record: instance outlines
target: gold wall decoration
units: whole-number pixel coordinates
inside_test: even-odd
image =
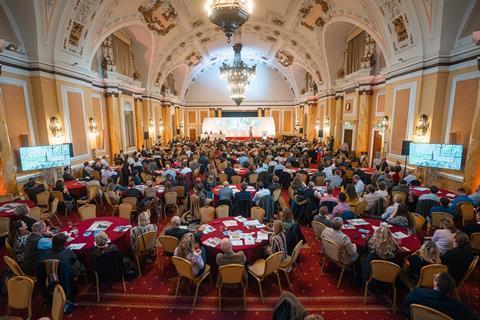
[[[164,36],[170,32],[176,26],[175,21],[177,14],[175,10],[171,4],[167,1],[163,0],[150,0],[145,4],[138,8],[139,12],[142,14],[146,24],[149,29],[156,32],[160,35]]]
[[[73,46],[77,47],[79,44],[83,29],[84,29],[84,26],[79,23],[75,21],[74,20],[72,26],[68,40],[68,43]]]
[[[284,67],[288,67],[292,64],[294,59],[293,55],[286,51],[277,51],[275,57],[279,63],[283,65]]]
[[[406,40],[408,40],[408,33],[403,16],[399,16],[399,17],[393,20],[392,23],[394,27],[398,42],[402,42]]]
[[[323,0],[316,0],[312,3],[310,3],[302,7],[299,11],[301,18],[302,18],[301,25],[312,31],[317,27],[322,28],[327,21],[329,17],[328,13],[330,9],[328,3]]]
[[[190,53],[185,59],[185,63],[189,66],[195,66],[199,64],[201,62],[202,56],[199,55],[194,52]]]

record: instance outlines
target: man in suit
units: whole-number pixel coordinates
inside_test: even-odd
[[[410,304],[420,304],[437,310],[455,319],[462,320],[474,320],[478,319],[467,306],[463,305],[456,297],[455,299],[454,291],[456,287],[456,283],[449,273],[443,272],[434,276],[434,288],[432,289],[417,287],[410,292],[407,296],[404,303],[405,308],[404,311],[407,319],[410,319]]]
[[[216,257],[216,261],[218,266],[220,266],[230,264],[238,264],[245,265],[246,261],[246,259],[245,255],[243,251],[234,252],[232,248],[232,244],[228,238],[223,238],[220,247],[223,252],[224,253],[218,253]]]
[[[468,249],[469,239],[468,235],[462,232],[458,232],[454,235],[453,242],[453,248],[447,251],[441,256],[442,264],[448,266],[448,271],[458,285],[464,276],[470,264],[474,258],[474,254]]]
[[[226,180],[223,184],[223,188],[222,188],[218,191],[219,195],[218,194],[219,201],[222,200],[226,200],[232,202],[233,196],[233,192],[231,188],[230,189],[228,183]]]
[[[241,191],[236,193],[234,197],[236,203],[237,202],[243,200],[251,200],[251,193],[247,191],[246,190],[248,186],[249,185],[245,182],[244,181],[241,185]]]
[[[227,161],[227,166],[224,170],[224,172],[227,176],[228,182],[231,183],[232,183],[231,177],[238,174],[236,172],[229,161],[228,163]]]
[[[193,231],[188,230],[188,228],[180,228],[181,220],[179,216],[173,216],[170,222],[170,225],[166,227],[165,231],[165,235],[174,237],[178,239],[180,241],[183,236],[187,233],[188,233]],[[202,234],[203,226],[198,227],[198,231],[194,233],[195,240],[199,240]]]

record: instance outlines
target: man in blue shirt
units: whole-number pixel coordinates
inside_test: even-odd
[[[473,205],[474,201],[472,199],[467,196],[466,191],[464,188],[461,188],[457,189],[457,195],[453,200],[451,206],[451,213],[453,214],[457,214],[456,208],[459,203],[464,202],[472,203]]]
[[[222,188],[218,191],[219,197],[218,195],[219,200],[227,200],[231,202],[232,202],[233,196],[233,192],[231,188],[230,189],[228,183],[226,180],[223,184],[223,188]]]
[[[444,197],[442,197],[441,199],[440,197],[440,202],[441,206],[435,206],[431,207],[431,208],[428,215],[430,219],[433,212],[439,212],[451,214],[454,218],[456,216],[456,212],[454,211],[452,212],[450,206],[449,208],[450,201],[448,198]]]
[[[169,165],[167,165],[166,164],[165,169],[162,173],[163,178],[164,177],[168,177],[167,176],[169,173],[170,175],[175,182],[176,178],[176,173],[175,171],[171,169]]]
[[[241,164],[242,166],[244,162],[248,162],[249,158],[248,160],[248,157],[243,154],[242,155],[242,156],[237,159],[237,162]]]
[[[475,193],[472,194],[468,197],[473,200],[475,206],[476,206],[480,205],[480,186],[478,186]]]

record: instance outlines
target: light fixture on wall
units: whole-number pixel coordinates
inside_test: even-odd
[[[419,136],[425,136],[429,128],[429,120],[427,115],[426,114],[422,114],[419,118],[417,123],[416,130],[416,135]]]
[[[330,120],[328,117],[325,119],[324,126],[325,128],[329,128],[330,126]]]
[[[227,42],[230,43],[232,37],[236,30],[242,26],[249,18],[253,10],[253,0],[207,0],[205,4],[205,8],[208,13],[210,21],[221,28],[227,38]]]
[[[315,130],[318,132],[320,129],[320,121],[318,117],[317,120],[315,122]]]
[[[154,122],[152,118],[151,117],[148,121],[149,130],[152,131],[154,130]]]
[[[343,121],[344,128],[345,127],[351,127],[351,125],[352,125],[350,121]]]
[[[62,138],[63,136],[63,132],[62,134],[63,129],[58,118],[56,116],[52,116],[50,119],[49,124],[49,128],[53,137],[57,139]]]
[[[179,127],[180,133],[183,134],[184,132],[184,121],[182,120],[180,120]]]
[[[388,116],[384,116],[379,122],[378,120],[376,127],[382,131],[384,131],[388,129],[389,125],[389,118]]]
[[[90,117],[89,120],[89,132],[92,137],[94,137],[98,135],[98,130],[96,122],[94,118],[92,117]]]
[[[164,130],[164,127],[163,120],[160,120],[159,123],[159,127],[160,135],[162,135]]]
[[[299,133],[301,128],[300,125],[299,121],[297,118],[295,125],[295,130],[298,134]]]

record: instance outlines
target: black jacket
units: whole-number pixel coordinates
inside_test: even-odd
[[[474,258],[474,255],[466,248],[457,247],[447,251],[441,256],[442,264],[448,265],[448,270],[449,274],[453,277],[458,285],[462,279],[470,264]]]

